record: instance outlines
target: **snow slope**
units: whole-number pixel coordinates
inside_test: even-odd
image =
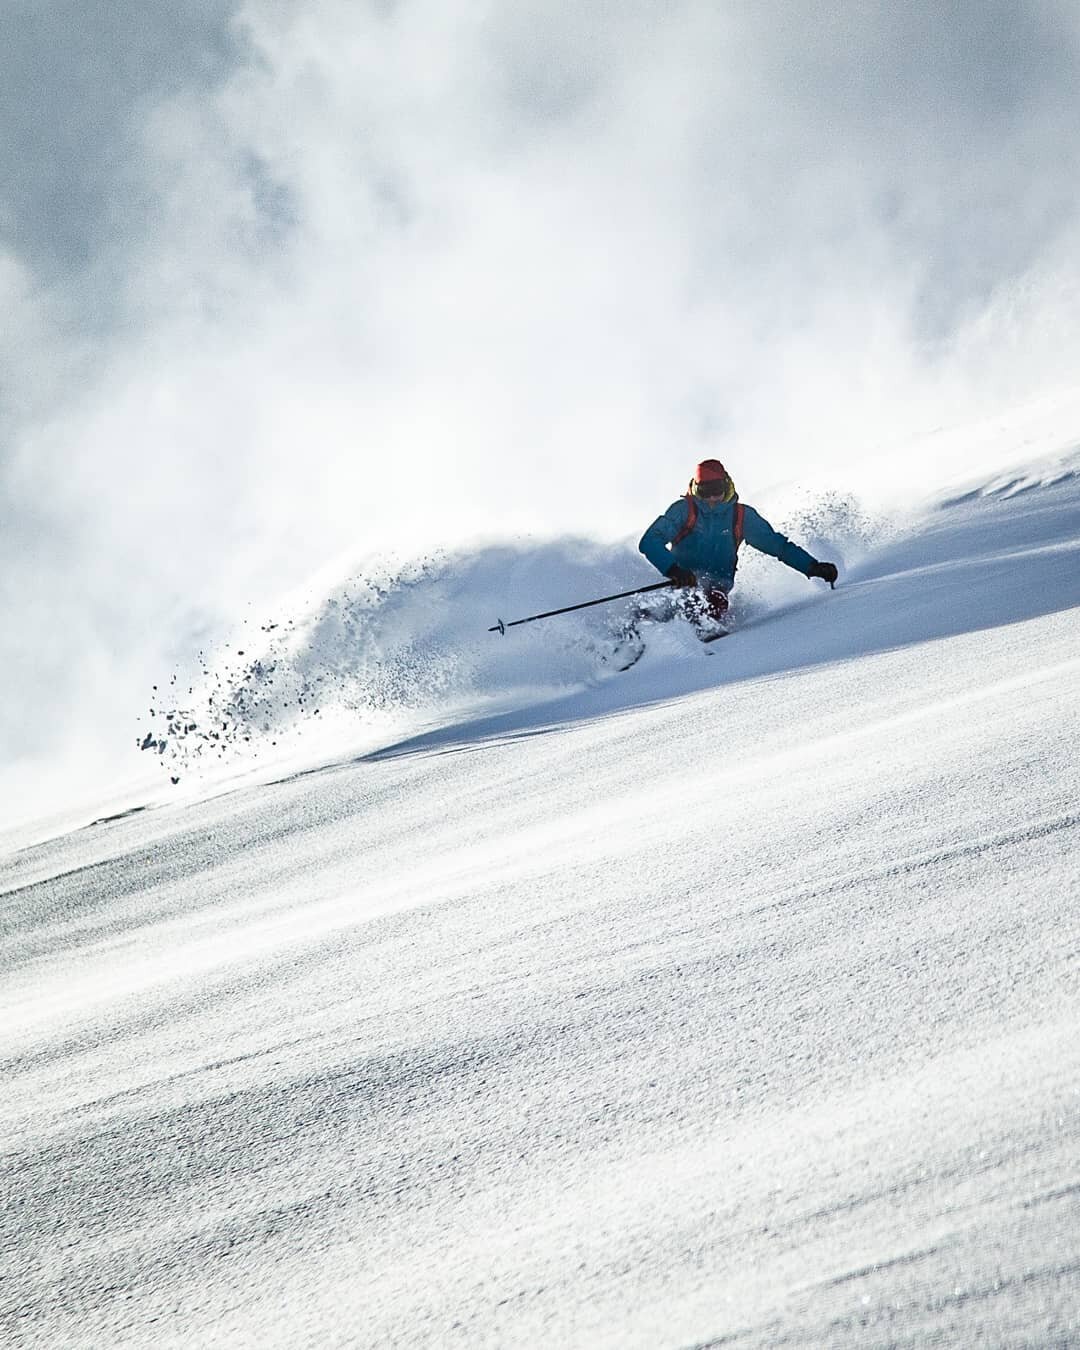
[[[1080,479],[1071,468],[996,482],[933,508],[916,531],[870,552],[835,593],[802,588],[706,657],[686,652],[674,626],[658,629],[645,659],[624,675],[432,729],[355,758],[214,797],[148,809],[1,856],[3,1061],[0,1340],[24,1346],[578,1345],[583,1346],[1065,1344],[1080,1341],[1080,756]]]

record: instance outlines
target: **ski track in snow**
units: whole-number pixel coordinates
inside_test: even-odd
[[[406,736],[373,752],[214,797],[136,812],[0,857],[4,1204],[0,1227],[0,1342],[23,1346],[721,1346],[1066,1345],[1080,1343],[1080,755],[1080,482],[1065,475],[1019,492],[1012,477],[936,510],[917,534],[869,551],[840,589],[765,615],[705,660],[688,658],[673,625],[659,628],[643,661],[616,680],[570,682],[561,696]]]

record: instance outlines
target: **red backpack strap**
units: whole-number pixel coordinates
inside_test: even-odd
[[[692,532],[696,525],[698,514],[697,501],[691,493],[686,493],[684,499],[688,504],[687,519],[672,541],[673,546],[679,544]]]
[[[744,521],[745,509],[742,503],[737,501],[734,508],[733,523],[733,534],[736,552],[737,552],[743,541],[744,535]]]

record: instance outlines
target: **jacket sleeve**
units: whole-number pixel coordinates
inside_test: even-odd
[[[811,567],[815,561],[811,555],[777,531],[752,507],[744,506],[744,540],[757,550],[777,558],[788,566],[808,576]]]
[[[650,525],[639,542],[639,549],[653,566],[664,575],[675,561],[668,547],[686,523],[689,508],[685,498],[680,498]]]

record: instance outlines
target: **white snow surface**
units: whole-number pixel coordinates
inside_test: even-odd
[[[643,661],[617,677],[566,656],[599,619],[557,621],[489,638],[488,664],[425,689],[427,730],[298,772],[180,797],[0,854],[3,1207],[0,1223],[0,1343],[28,1347],[703,1346],[1069,1345],[1080,1340],[1080,483],[1074,462],[1002,477],[935,505],[902,535],[847,535],[844,583],[833,593],[767,564],[746,573],[745,628],[705,652],[677,624],[656,625]],[[474,564],[505,577],[507,554]],[[544,675],[529,692],[522,654]]]

